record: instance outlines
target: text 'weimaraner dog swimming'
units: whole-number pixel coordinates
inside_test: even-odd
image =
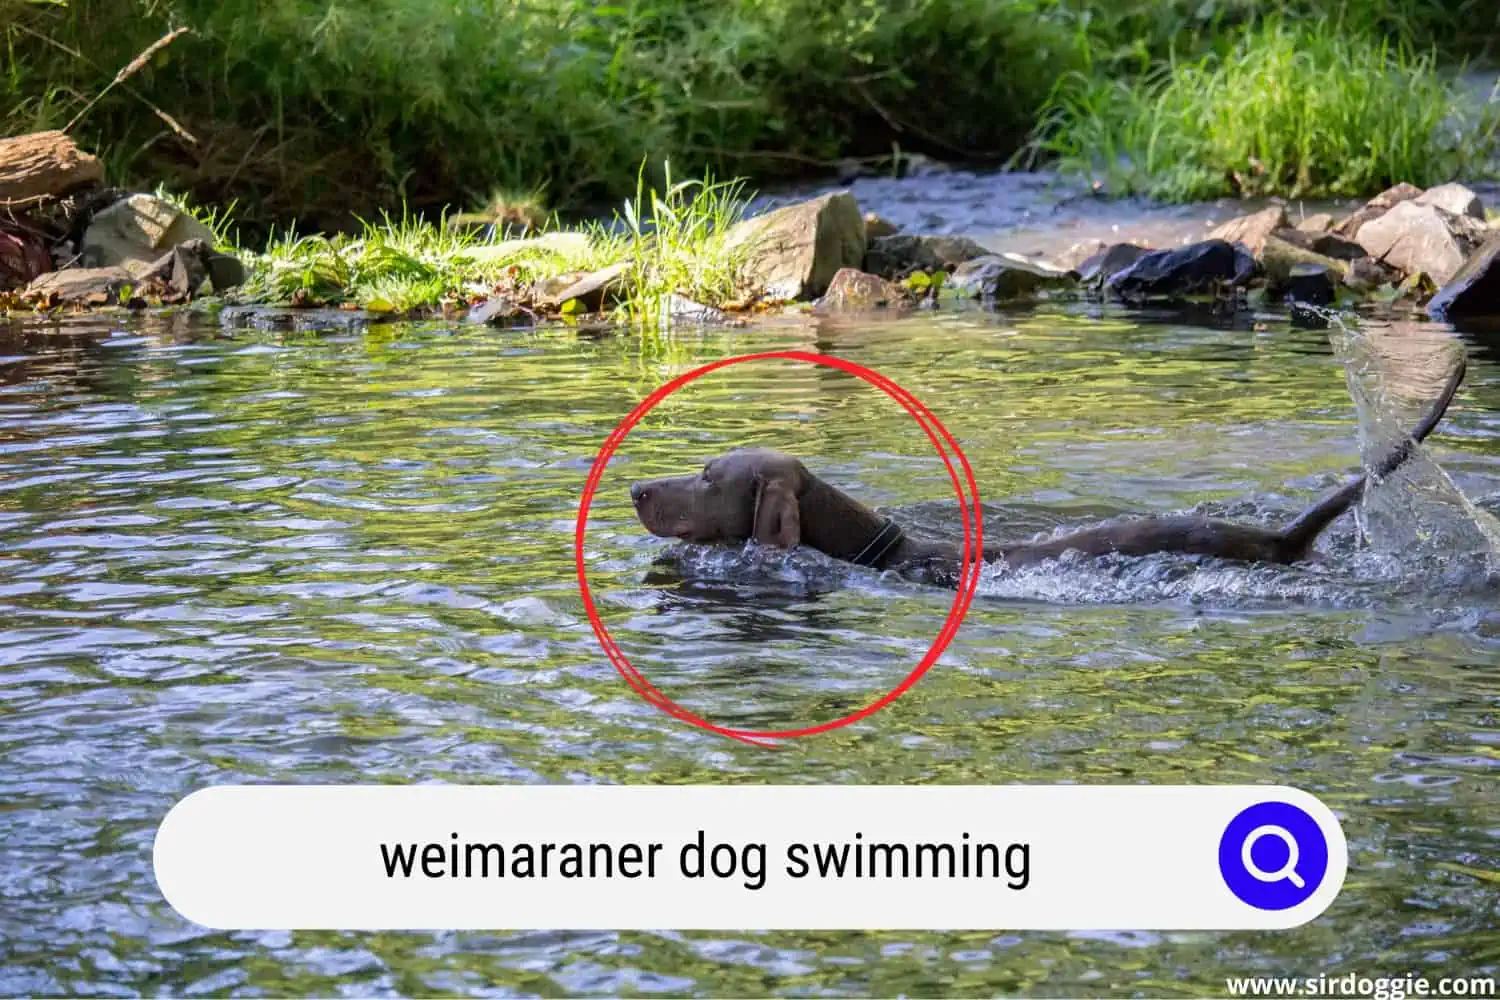
[[[961,570],[962,553],[956,542],[910,539],[897,524],[810,473],[798,459],[772,449],[735,449],[708,462],[700,473],[633,483],[631,494],[639,520],[652,534],[699,543],[748,541],[785,548],[807,545],[837,559],[952,586]],[[1359,499],[1367,479],[1363,473],[1313,505],[1280,531],[1201,516],[1148,516],[1117,521],[1038,542],[984,546],[983,558],[1017,567],[1078,551],[1088,558],[1113,553],[1135,556],[1157,553],[1184,553],[1244,561],[1291,563],[1307,559],[1319,534]],[[1372,470],[1377,479],[1390,474],[1410,457],[1441,420],[1464,377],[1467,364],[1461,359],[1443,391],[1409,438],[1394,447]]]

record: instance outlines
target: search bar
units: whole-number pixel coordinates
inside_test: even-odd
[[[157,881],[167,901],[187,919],[217,929],[1045,929],[1281,929],[1307,923],[1327,908],[1342,887],[1347,868],[1347,843],[1332,810],[1303,790],[1273,786],[275,786],[219,786],[195,792],[173,807],[158,830],[153,857]]]

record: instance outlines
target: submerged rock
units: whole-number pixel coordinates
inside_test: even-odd
[[[963,263],[992,254],[990,250],[970,239],[962,237],[926,235],[922,236],[894,235],[871,240],[864,262],[864,270],[889,280],[900,280],[916,272],[951,271]]]
[[[1255,273],[1255,260],[1246,247],[1221,240],[1211,239],[1179,248],[1152,251],[1142,256],[1133,264],[1109,278],[1105,284],[1106,291],[1127,299],[1168,298],[1213,292],[1245,284]]]
[[[1441,210],[1433,206],[1404,201],[1359,228],[1355,239],[1371,257],[1397,268],[1407,274],[1425,272],[1440,284],[1449,283],[1463,265],[1470,247],[1467,240],[1460,239]]]
[[[821,307],[839,310],[866,310],[897,307],[911,304],[911,299],[901,287],[876,275],[845,267],[836,273],[826,293],[818,302]]]
[[[1072,288],[1076,282],[1073,272],[1016,254],[1006,253],[980,257],[967,261],[955,269],[948,282],[948,286],[967,297],[1001,301],[1029,297],[1046,291]]]
[[[96,213],[84,233],[81,248],[82,261],[89,267],[122,267],[134,276],[144,275],[167,253],[177,246],[190,240],[199,240],[211,248],[216,237],[209,227],[165,200],[149,194],[134,194]]]
[[[674,293],[668,297],[665,311],[670,320],[676,323],[695,325],[716,325],[730,322],[727,314],[720,310],[697,302],[684,296]]]
[[[1333,303],[1336,298],[1337,286],[1342,277],[1329,267],[1321,263],[1305,262],[1293,265],[1280,286],[1281,293],[1290,302],[1321,306]]]
[[[122,267],[111,266],[94,268],[73,268],[43,274],[32,281],[22,293],[24,299],[41,305],[56,304],[87,304],[94,305],[115,304],[120,301],[120,294],[126,287],[134,284],[136,279]]]
[[[1482,201],[1477,194],[1467,187],[1458,183],[1446,183],[1430,189],[1414,199],[1417,204],[1430,205],[1456,216],[1465,216],[1482,222],[1486,219],[1485,208]]]
[[[1236,218],[1216,228],[1208,234],[1210,239],[1216,239],[1231,243],[1241,243],[1254,254],[1259,255],[1266,239],[1272,232],[1290,227],[1284,206],[1273,205],[1258,212]]]
[[[771,300],[784,301],[821,296],[839,269],[862,267],[867,245],[864,219],[854,197],[844,190],[788,206],[738,223],[728,234],[728,245],[748,247],[747,277],[752,286]]]
[[[1427,312],[1434,319],[1440,321],[1455,321],[1467,318],[1500,316],[1500,233],[1484,243],[1427,305]]]

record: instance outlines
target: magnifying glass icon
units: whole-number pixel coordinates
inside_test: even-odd
[[[1255,828],[1244,838],[1241,849],[1241,861],[1247,873],[1259,882],[1272,883],[1288,881],[1300,889],[1305,887],[1305,881],[1295,870],[1300,858],[1299,844],[1293,835],[1283,827],[1273,824],[1267,824]],[[1287,849],[1287,859],[1276,872],[1268,872],[1257,865],[1252,854],[1254,846],[1264,837],[1270,837],[1281,841]]]

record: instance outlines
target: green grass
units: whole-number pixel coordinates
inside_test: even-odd
[[[1298,23],[1270,20],[1244,31],[1226,54],[1171,61],[1135,79],[1102,79],[1080,76],[1064,81],[1039,126],[1038,151],[1056,158],[1065,169],[1092,177],[1113,194],[1147,193],[1170,201],[1231,195],[1347,196],[1371,193],[1402,180],[1424,185],[1480,173],[1494,148],[1495,117],[1469,115],[1430,53],[1414,54],[1408,47],[1324,20]]]
[[[970,154],[1006,155],[1023,142],[1057,72],[1084,65],[1083,38],[1055,0],[568,0],[70,0],[0,0],[0,128],[10,133],[67,123],[140,51],[176,26],[192,28],[94,106],[74,130],[81,143],[103,154],[113,181],[167,185],[206,205],[238,200],[241,223],[262,232],[271,221],[335,229],[377,209],[479,209],[495,190],[530,191],[544,183],[552,206],[589,209],[631,194],[642,157],[651,156],[658,185],[665,159],[722,176],[790,177],[825,168],[840,156],[888,156],[895,145],[952,158]]]
[[[411,214],[363,224],[357,233],[331,236],[286,234],[272,238],[263,252],[234,248],[249,264],[248,281],[233,296],[241,301],[275,304],[355,306],[376,312],[406,315],[469,304],[501,293],[524,305],[537,306],[532,288],[540,279],[627,263],[630,293],[615,319],[638,324],[660,323],[668,296],[676,294],[715,308],[745,293],[741,277],[748,247],[728,245],[725,236],[744,210],[741,183],[717,183],[707,179],[674,183],[661,193],[641,183],[635,197],[625,202],[613,227],[593,223],[571,234],[559,229],[529,240],[479,240],[470,233]]]
[[[1301,89],[1339,87],[1331,109],[1347,118],[1321,130],[1352,136],[1353,73],[1380,67],[1366,38],[1389,38],[1417,53],[1438,45],[1449,62],[1490,53],[1500,32],[1500,7],[1491,0],[1003,0],[95,0],[0,0],[0,129],[7,135],[72,122],[80,143],[104,156],[110,182],[147,189],[162,183],[204,205],[236,204],[239,223],[252,235],[295,223],[306,231],[360,230],[359,217],[409,209],[424,214],[494,208],[494,192],[545,192],[547,206],[578,216],[632,195],[641,159],[650,158],[652,182],[665,189],[663,162],[766,182],[826,172],[840,157],[888,158],[897,150],[997,164],[1042,132],[1039,146],[1074,160],[1152,144],[1191,145],[1192,131],[1167,119],[1189,107],[1194,85],[1250,86],[1259,78],[1253,63],[1281,61]],[[1273,23],[1302,24],[1335,8],[1342,21],[1318,35],[1312,58],[1290,59]],[[1265,115],[1263,145],[1296,145],[1310,138],[1295,116],[1276,109]],[[116,73],[169,31],[190,28],[115,84]],[[1404,56],[1418,90],[1432,91],[1433,66]],[[1194,172],[1216,171],[1224,151],[1193,148]],[[1402,87],[1378,81],[1366,90],[1377,97]],[[1235,112],[1234,98],[1194,109]],[[1406,150],[1365,157],[1404,163]],[[1162,94],[1176,103],[1167,113],[1150,106]],[[1403,93],[1403,106],[1428,112]]]

